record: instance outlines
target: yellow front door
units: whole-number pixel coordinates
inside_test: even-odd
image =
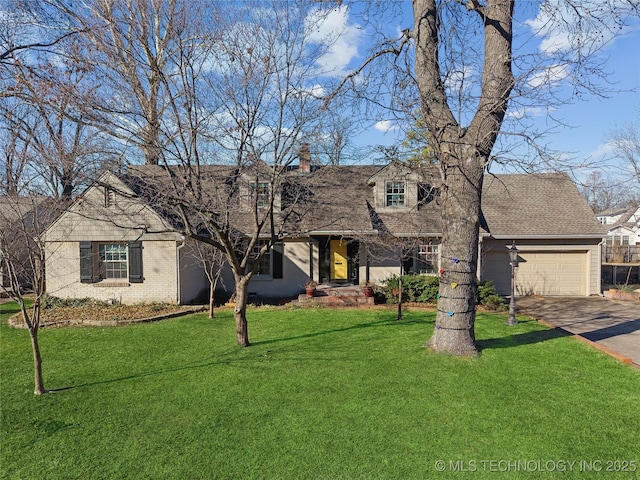
[[[330,254],[331,276],[331,280],[348,280],[347,255],[347,242],[343,240],[330,240]]]

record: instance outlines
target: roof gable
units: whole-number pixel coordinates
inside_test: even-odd
[[[92,240],[115,241],[131,241],[143,238],[170,239],[179,238],[164,218],[138,197],[134,190],[114,174],[106,172],[83,192],[56,220],[46,231],[46,241],[87,241]]]

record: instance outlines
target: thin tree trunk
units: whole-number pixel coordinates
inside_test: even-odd
[[[32,348],[34,364],[34,395],[41,395],[47,393],[46,389],[44,387],[42,372],[42,360],[39,347],[38,338],[38,328],[37,326],[33,328],[29,328],[29,330]]]
[[[44,387],[42,372],[42,359],[39,347],[38,338],[38,334],[40,319],[40,302],[39,298],[34,299],[33,312],[31,318],[25,304],[24,299],[21,294],[17,294],[16,300],[19,304],[24,323],[29,332],[32,350],[34,365],[34,394],[39,396],[48,392]],[[19,286],[15,272],[11,272],[13,281],[12,288],[15,292],[19,292]]]
[[[213,282],[210,282],[210,286],[209,305],[209,318],[212,319],[215,317],[215,286]]]
[[[400,253],[400,273],[398,281],[398,293],[397,316],[398,321],[402,320],[402,315],[403,315],[402,311],[403,283],[402,279],[404,272],[403,265],[403,261],[402,248],[401,246]]]
[[[234,314],[236,329],[236,336],[237,344],[242,347],[246,347],[250,346],[248,331],[248,324],[246,314],[248,296],[247,283],[244,278],[236,278],[236,305],[234,310]]]

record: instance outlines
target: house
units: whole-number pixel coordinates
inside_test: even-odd
[[[624,283],[638,284],[640,280],[640,206],[629,208],[615,208],[598,213],[597,218],[607,230],[606,242],[602,253],[602,272],[603,282],[612,285]]]
[[[607,245],[635,245],[640,244],[640,206],[628,208],[617,208],[611,209],[598,213],[596,216],[599,222],[607,228]]]
[[[286,217],[282,236],[264,257],[249,287],[250,294],[262,297],[296,297],[310,277],[324,283],[362,284],[366,281],[379,282],[400,271],[437,275],[440,267],[439,245],[442,233],[437,170],[432,167],[415,168],[395,162],[385,166],[367,165],[329,166],[313,169],[305,161],[290,170],[274,197],[275,214]],[[175,173],[156,166],[134,167],[125,175],[106,174],[83,194],[46,232],[47,264],[47,283],[50,294],[63,297],[94,297],[132,303],[139,301],[160,301],[184,303],[195,301],[208,284],[195,255],[172,217],[152,200],[150,193]],[[600,293],[600,251],[605,232],[570,179],[562,174],[526,175],[488,175],[484,180],[478,278],[492,280],[500,294],[509,294],[510,271],[507,247],[515,241],[521,258],[516,281],[519,294],[588,295]],[[269,189],[256,175],[248,175],[239,181],[237,206],[225,214],[233,215],[237,231],[245,231],[246,211],[242,199],[253,198],[260,209],[260,195],[267,197]],[[225,189],[225,176],[234,174],[229,167],[202,167],[210,191]],[[224,284],[232,291],[233,282],[226,272]]]
[[[40,254],[41,245],[38,241],[38,236],[60,213],[64,206],[61,202],[41,195],[23,196],[0,196],[0,293],[9,293],[15,286],[15,280],[21,289],[30,290],[33,285],[35,270]],[[13,283],[10,278],[8,266],[15,276]]]

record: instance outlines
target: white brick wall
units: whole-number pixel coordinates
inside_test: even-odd
[[[104,281],[96,283],[86,284],[80,282],[80,273],[79,242],[48,242],[46,246],[47,284],[47,294],[63,298],[93,298],[106,301],[114,300],[127,304],[157,302],[178,303],[177,266],[177,245],[175,241],[143,241],[143,283],[130,283],[126,281]]]

